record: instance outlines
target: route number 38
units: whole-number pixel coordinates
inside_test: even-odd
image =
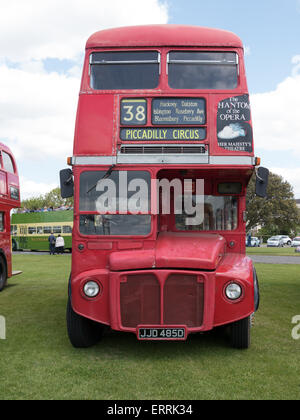
[[[147,103],[145,99],[125,99],[121,101],[121,125],[145,125],[147,122]]]

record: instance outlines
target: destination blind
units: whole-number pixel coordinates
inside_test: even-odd
[[[159,128],[161,129],[149,127],[151,128],[122,128],[120,134],[121,140],[126,141],[141,141],[145,140],[160,141],[176,141],[181,140],[188,141],[186,140],[194,141],[205,140],[206,136],[206,128]]]

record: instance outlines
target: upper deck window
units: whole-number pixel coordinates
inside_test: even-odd
[[[90,79],[91,87],[96,90],[113,90],[136,89],[152,89],[157,87],[159,83],[160,63],[160,54],[155,51],[131,52],[99,52],[90,54]]]
[[[174,89],[204,89],[227,90],[236,88],[238,83],[238,55],[233,52],[198,52],[190,51],[186,52],[182,51],[168,53],[168,72],[169,86]]]
[[[3,169],[7,171],[7,172],[14,173],[14,168],[13,163],[11,158],[6,152],[2,151]]]

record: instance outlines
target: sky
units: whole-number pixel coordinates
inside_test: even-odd
[[[262,158],[262,165],[279,174],[293,186],[295,197],[300,198],[300,0],[253,0],[249,2],[237,0],[109,0],[0,0],[0,141],[10,147],[17,160],[20,177],[22,199],[46,193],[59,185],[59,170],[67,167],[66,158],[72,154],[75,119],[85,44],[88,37],[98,30],[120,26],[163,23],[196,25],[224,29],[236,33],[244,42],[247,77],[250,94],[254,132],[255,155]]]

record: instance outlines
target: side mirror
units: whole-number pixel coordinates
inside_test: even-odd
[[[256,173],[256,187],[255,191],[256,195],[262,198],[265,198],[267,195],[268,179],[269,175],[269,171],[268,169],[263,167],[259,167]]]
[[[60,171],[60,181],[61,197],[64,198],[68,198],[73,196],[74,194],[74,189],[73,174],[72,170],[68,168],[69,169],[64,169]]]

